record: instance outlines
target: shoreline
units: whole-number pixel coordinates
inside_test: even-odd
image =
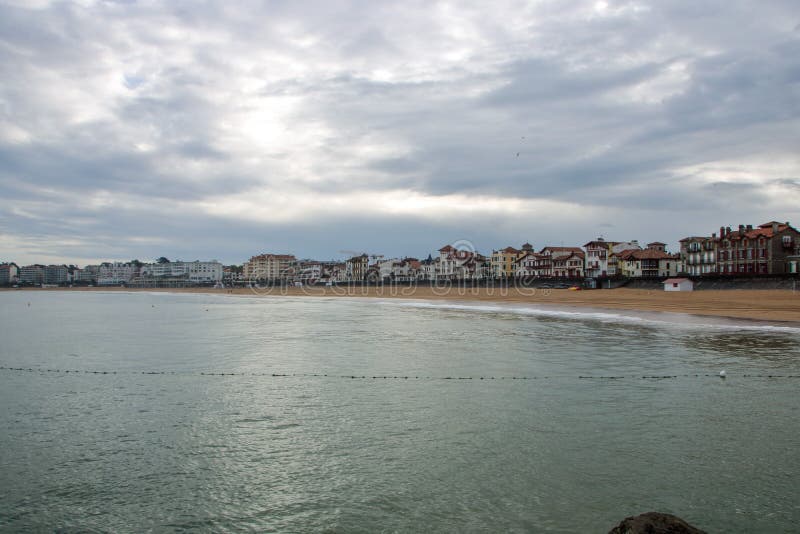
[[[4,288],[0,292],[11,291],[110,292],[185,293],[259,297],[298,297],[404,299],[429,301],[482,302],[509,304],[532,304],[561,309],[623,310],[648,313],[662,312],[700,316],[795,324],[800,326],[800,293],[788,290],[708,290],[693,292],[667,292],[655,290],[626,288],[576,291],[561,289],[451,287],[443,288],[424,286],[326,286],[217,289],[211,288],[133,288],[111,287],[37,288]]]

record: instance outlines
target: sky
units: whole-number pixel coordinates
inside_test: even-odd
[[[663,241],[674,251],[683,236],[711,234],[720,227],[780,220],[800,224],[800,11],[796,0],[552,1],[439,2],[435,1],[91,1],[0,0],[0,261],[89,264],[104,260],[196,259],[240,263],[261,252],[292,253],[300,258],[339,259],[353,253],[424,257],[450,242],[470,242],[481,252],[522,244],[579,246],[593,239]]]

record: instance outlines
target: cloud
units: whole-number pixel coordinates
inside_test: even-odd
[[[517,243],[583,243],[607,227],[624,238],[673,243],[685,235],[705,233],[729,220],[798,219],[800,162],[795,141],[800,123],[800,36],[793,1],[764,1],[757,7],[722,2],[579,1],[564,3],[498,2],[490,9],[481,3],[409,2],[390,4],[367,2],[88,2],[3,2],[0,9],[0,256],[27,262],[43,256],[71,260],[167,255],[239,261],[271,247],[304,256],[331,255],[343,248],[421,255],[452,239],[475,238],[485,250]]]

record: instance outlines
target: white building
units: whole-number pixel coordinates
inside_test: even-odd
[[[717,257],[718,241],[715,232],[711,237],[699,236],[694,236],[685,238],[680,241],[681,266],[686,273],[695,276],[713,274],[718,273]]]
[[[69,273],[68,268],[64,265],[47,265],[44,270],[44,279],[43,283],[48,284],[61,284],[69,282]]]
[[[403,259],[389,259],[377,263],[377,267],[379,271],[379,275],[382,280],[389,280],[404,281],[409,280],[411,276],[410,274],[411,268],[409,262]]]
[[[100,265],[88,265],[81,269],[77,273],[77,277],[73,277],[73,281],[87,283],[92,284],[97,282],[99,275]]]
[[[112,262],[114,263],[105,262],[99,266],[97,281],[98,285],[115,285],[126,284],[132,281],[139,273],[139,269],[138,265],[132,263]]]
[[[205,262],[201,261],[185,262],[171,262],[148,264],[143,265],[141,269],[141,276],[149,278],[181,278],[193,283],[214,283],[221,282],[223,275],[223,267],[221,263],[215,260]]]
[[[336,263],[328,267],[329,275],[328,280],[332,282],[338,282],[336,283],[346,282],[348,279],[347,268],[345,263]]]
[[[665,291],[693,291],[693,283],[691,279],[685,278],[669,278],[663,282]]]
[[[436,280],[436,274],[439,270],[438,268],[439,258],[433,259],[429,257],[429,258],[420,262],[420,267],[419,271],[420,275],[420,279],[433,281]]]
[[[647,245],[646,249],[642,250],[634,249],[625,250],[616,255],[618,260],[618,269],[617,273],[627,277],[673,277],[683,270],[680,254],[670,254],[666,251],[664,243],[655,242]]]
[[[514,263],[514,276],[522,278],[544,276],[550,276],[550,257],[533,251],[525,251]]]
[[[9,263],[5,264],[0,264],[0,285],[16,283],[18,281],[19,271],[18,266],[14,263]]]
[[[307,263],[300,268],[299,270],[297,279],[301,282],[307,284],[313,284],[321,280],[325,273],[325,269],[321,264],[313,263]]]
[[[18,279],[20,283],[37,285],[44,284],[45,266],[37,264],[20,267]]]
[[[440,256],[437,259],[435,275],[437,279],[445,279],[462,280],[483,278],[484,274],[484,265],[485,259],[474,251],[468,250],[458,249],[450,245],[446,245],[438,251]]]
[[[642,250],[637,240],[626,242],[605,241],[602,237],[585,244],[584,248],[586,252],[585,257],[585,276],[593,278],[596,277],[609,277],[619,274],[618,267],[618,256],[622,251],[629,250]]]

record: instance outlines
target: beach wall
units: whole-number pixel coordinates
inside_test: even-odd
[[[456,280],[376,281],[352,281],[333,283],[335,287],[409,287],[432,288],[457,287],[468,288],[516,288],[563,289],[574,286],[589,289],[586,278],[509,278],[507,279],[472,280]],[[777,275],[727,276],[713,275],[715,276],[689,277],[694,283],[694,290],[800,290],[800,275]],[[630,278],[614,277],[595,279],[596,285],[593,289],[614,289],[622,287],[632,289],[655,290],[663,290],[663,281],[667,278]],[[134,289],[171,289],[212,288],[214,284],[192,283],[185,282],[180,284],[170,283],[132,283],[123,286]],[[284,281],[268,281],[257,284],[261,288],[274,288],[289,287],[295,285]],[[239,282],[233,285],[228,284],[225,288],[247,288],[247,282]],[[38,289],[40,286],[20,285],[25,289]],[[0,289],[12,289],[12,284],[0,285]],[[98,286],[94,289],[113,288],[121,287],[120,286]],[[318,282],[312,286],[323,287],[327,285],[322,282]],[[86,284],[74,284],[76,288],[87,287]],[[65,283],[61,287],[73,287]]]
[[[800,277],[793,275],[769,275],[745,276],[716,276],[689,277],[694,283],[694,290],[800,290]],[[629,279],[623,286],[632,289],[663,289],[663,278],[640,278],[636,279]]]

